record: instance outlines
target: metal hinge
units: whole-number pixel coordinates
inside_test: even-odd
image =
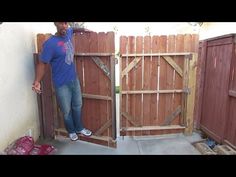
[[[184,87],[183,92],[189,94],[191,93],[191,89],[189,88],[185,88]]]
[[[188,54],[190,55],[185,55],[185,59],[187,59],[191,60],[193,58],[193,54]]]

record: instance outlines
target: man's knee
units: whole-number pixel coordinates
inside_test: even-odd
[[[71,110],[69,108],[68,110],[64,110],[63,113],[65,119],[67,119],[69,116]]]
[[[78,102],[77,104],[72,105],[72,108],[75,109],[81,109],[82,107],[82,102]]]

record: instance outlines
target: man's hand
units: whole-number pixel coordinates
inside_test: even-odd
[[[84,29],[85,34],[86,33],[90,33],[93,32],[93,31],[86,29]]]
[[[34,83],[32,85],[32,90],[36,92],[38,94],[39,94],[43,91],[41,91],[41,86],[40,82],[36,81],[34,81]]]

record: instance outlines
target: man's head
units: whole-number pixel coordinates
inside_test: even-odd
[[[68,22],[54,22],[55,25],[57,29],[57,34],[61,36],[64,36],[66,33],[66,31],[68,27]]]

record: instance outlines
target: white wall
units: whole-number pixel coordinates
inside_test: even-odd
[[[200,38],[200,39],[204,39],[231,33],[236,33],[236,22],[204,22],[202,26],[199,29],[199,26],[191,26],[190,23],[186,22],[154,22],[150,23],[144,22],[127,22],[115,23],[111,22],[105,23],[93,23],[89,22],[91,23],[85,23],[85,27],[87,27],[93,30],[98,32],[101,31],[107,32],[108,31],[114,31],[115,28],[118,36],[123,35],[144,35],[148,34],[147,32],[147,28],[149,28],[149,31],[151,35],[160,35],[179,34],[194,33],[198,33]]]
[[[199,36],[200,40],[201,40],[214,37],[223,35],[227,34],[236,33],[236,22],[205,22],[201,28],[199,32]]]
[[[5,22],[0,25],[0,97],[0,152],[6,148],[8,144],[27,133],[31,133],[34,138],[36,140],[39,136],[39,124],[37,102],[36,94],[31,89],[32,83],[34,79],[35,72],[34,71],[33,54],[35,51],[35,39],[37,33],[48,33],[55,32],[53,23],[5,23]],[[31,129],[31,132],[27,131]]]

